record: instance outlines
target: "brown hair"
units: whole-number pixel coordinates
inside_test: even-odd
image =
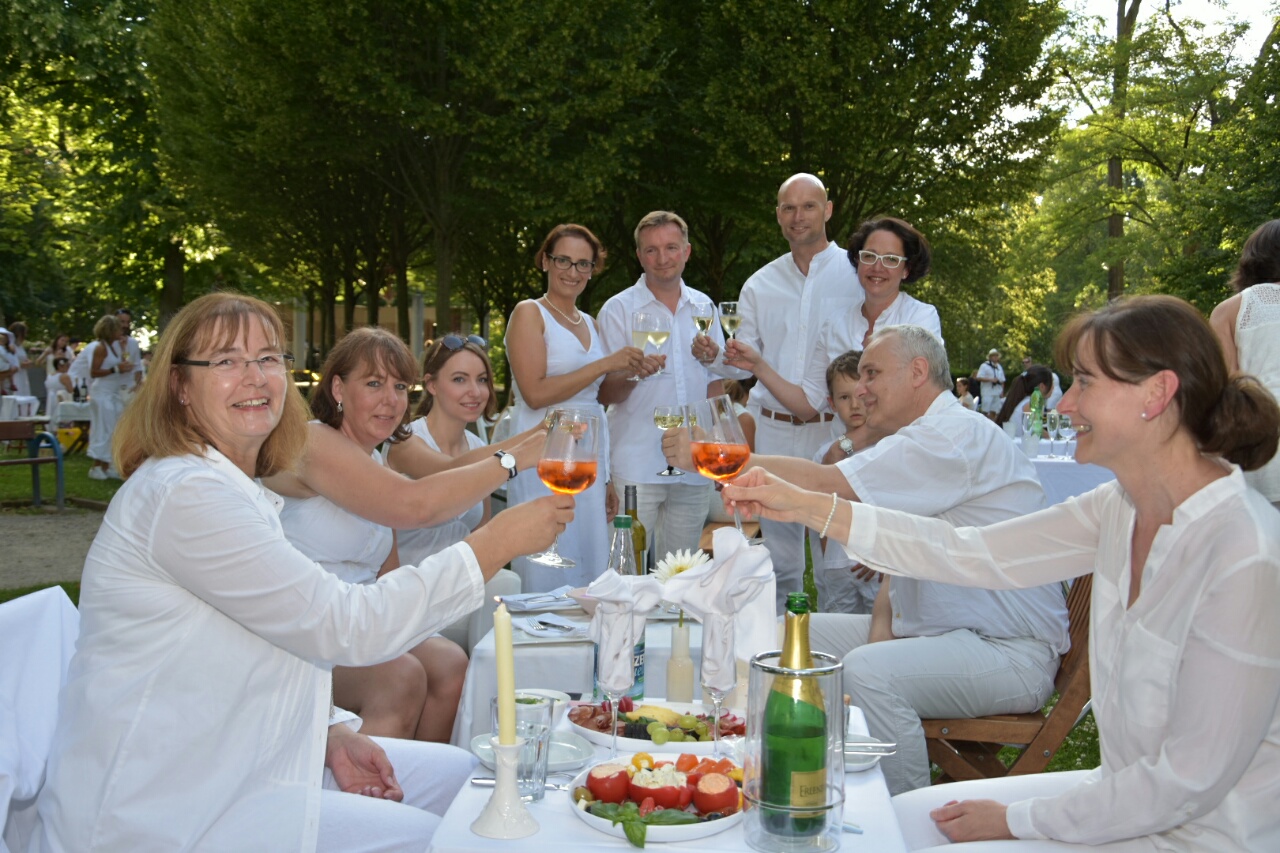
[[[675,224],[679,229],[684,241],[688,243],[688,226],[685,220],[678,215],[668,211],[657,210],[646,214],[639,222],[634,231],[634,240],[639,250],[641,233],[646,229],[659,227],[668,224]]]
[[[113,454],[118,468],[126,478],[148,459],[199,453],[217,443],[179,400],[179,383],[198,368],[175,364],[176,359],[189,358],[203,350],[232,344],[247,334],[247,326],[256,319],[275,346],[284,341],[284,328],[273,307],[255,298],[231,293],[210,293],[188,304],[172,319],[162,335],[153,357],[150,379],[143,383],[122,415],[113,439]],[[259,449],[254,476],[265,477],[294,467],[306,444],[307,407],[292,382],[287,381],[280,421]]]
[[[412,385],[417,378],[417,367],[407,346],[399,337],[380,327],[360,327],[346,334],[330,352],[323,365],[321,378],[311,391],[310,408],[314,418],[335,429],[340,429],[344,418],[333,392],[334,377],[341,377],[344,382],[358,369],[381,367],[388,375]],[[407,425],[409,417],[407,408],[401,423],[390,438],[391,441],[401,441],[410,435]]]
[[[1018,410],[1022,403],[1032,395],[1039,385],[1044,384],[1049,386],[1052,391],[1053,375],[1049,368],[1042,365],[1033,365],[1024,373],[1019,375],[1012,380],[1006,394],[1004,402],[995,419],[995,423],[999,426],[1009,421]]]
[[[828,395],[832,395],[834,380],[837,374],[856,380],[860,377],[859,367],[861,351],[851,350],[839,355],[831,361],[827,368],[825,376]]]
[[[1270,393],[1253,377],[1244,375],[1229,377],[1220,344],[1204,317],[1185,301],[1165,294],[1119,298],[1098,311],[1076,316],[1059,335],[1055,345],[1055,358],[1066,371],[1078,372],[1078,353],[1086,346],[1101,373],[1115,381],[1135,384],[1165,369],[1177,375],[1180,384],[1174,396],[1181,424],[1195,437],[1202,451],[1221,456],[1249,471],[1259,468],[1275,455],[1280,427],[1280,408]]]
[[[926,237],[913,226],[903,220],[893,217],[883,217],[864,221],[849,239],[847,250],[848,258],[856,271],[858,263],[858,254],[863,248],[870,235],[876,231],[885,230],[897,236],[903,243],[908,273],[902,282],[907,283],[918,281],[927,275],[931,267],[931,247]]]
[[[463,344],[459,349],[451,350],[444,345],[444,336],[437,340],[424,352],[422,372],[423,376],[423,393],[414,414],[414,418],[425,417],[430,411],[434,402],[434,397],[426,388],[427,376],[436,377],[441,373],[448,362],[457,354],[464,351],[477,355],[482,361],[490,379],[490,391],[483,415],[488,420],[492,420],[497,412],[497,400],[492,386],[493,368],[487,352],[477,344],[465,339]]]
[[[577,237],[587,242],[592,248],[592,259],[598,269],[608,255],[600,241],[586,226],[570,223],[563,223],[552,228],[540,246],[535,256],[535,265],[540,271],[543,267],[543,262],[552,252],[557,242],[561,239],[567,237]]]
[[[115,342],[119,337],[120,326],[118,321],[114,315],[104,315],[93,325],[93,332],[95,339],[109,344]]]
[[[1245,242],[1240,260],[1230,284],[1237,293],[1255,284],[1280,282],[1280,219],[1274,219],[1257,228]]]

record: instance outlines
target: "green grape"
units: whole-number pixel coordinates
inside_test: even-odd
[[[685,729],[692,729],[698,724],[698,720],[696,716],[692,715],[682,715],[677,721],[680,728]]]
[[[700,737],[708,734],[709,730],[708,724],[704,720],[699,720],[694,728],[696,732]]]
[[[697,739],[703,742],[708,742],[712,740],[712,737],[710,733],[704,731],[704,732],[699,733]]]
[[[668,742],[671,738],[670,734],[665,727],[660,727],[660,728],[651,732],[651,740],[656,745],[662,745]]]
[[[678,728],[669,729],[669,740],[673,742],[681,742],[686,740],[686,736],[684,731]]]
[[[666,726],[657,720],[649,724],[646,729],[651,738],[660,730],[664,732],[666,731]]]

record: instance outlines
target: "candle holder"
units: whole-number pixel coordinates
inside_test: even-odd
[[[540,827],[521,799],[516,780],[518,759],[525,739],[518,736],[513,744],[501,744],[496,736],[490,739],[494,755],[495,769],[495,783],[492,795],[483,810],[470,827],[476,835],[498,839],[515,839],[527,837],[537,832]]]

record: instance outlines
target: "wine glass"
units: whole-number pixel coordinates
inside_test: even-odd
[[[683,426],[685,421],[685,406],[656,406],[654,412],[654,423],[662,431],[672,428]],[[668,464],[665,471],[658,472],[658,476],[670,477],[683,476],[684,472]]]
[[[548,488],[557,493],[576,495],[588,489],[595,481],[597,474],[597,453],[599,426],[598,417],[574,409],[561,409],[556,412],[547,434],[542,455],[537,468],[539,477]],[[558,535],[550,549],[542,554],[528,558],[533,562],[553,567],[568,568],[575,566],[575,562],[558,554]]]
[[[738,301],[730,301],[728,302],[721,302],[719,306],[720,320],[722,326],[726,334],[730,340],[734,339],[741,322],[741,318],[738,312]]]
[[[1058,432],[1064,443],[1063,448],[1063,456],[1067,459],[1074,459],[1070,447],[1070,441],[1076,437],[1077,431],[1073,425],[1069,415],[1060,413],[1058,417]]]
[[[696,468],[700,474],[717,481],[717,490],[721,489],[723,482],[737,475],[747,463],[750,453],[732,402],[726,394],[696,403],[690,407],[689,424],[692,456]],[[738,532],[743,533],[739,511],[734,507],[734,521]],[[757,540],[749,540],[754,544]]]
[[[724,757],[726,753],[722,752],[720,733],[720,720],[724,698],[729,691],[719,690],[711,687],[704,681],[702,687],[712,699],[713,711],[712,722],[713,744],[713,755]]]
[[[707,336],[716,316],[715,306],[710,301],[699,301],[691,303],[691,314],[696,330],[697,336]],[[699,359],[705,363],[709,363],[704,360]]]
[[[655,352],[659,352],[670,336],[670,322],[668,317],[656,312],[638,311],[633,313],[632,334],[632,345],[644,351],[648,345],[652,345]],[[658,375],[666,372],[660,369],[652,375]],[[632,377],[629,381],[640,381],[640,377]]]
[[[1052,410],[1044,413],[1045,429],[1047,430],[1050,443],[1050,457],[1055,459],[1062,458],[1057,455],[1056,447],[1056,443],[1060,438],[1060,417],[1056,410]]]

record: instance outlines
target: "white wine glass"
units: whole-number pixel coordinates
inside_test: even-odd
[[[713,711],[713,718],[711,724],[713,747],[713,755],[723,757],[720,734],[720,720],[722,713],[722,707],[724,699],[729,691],[715,689],[711,687],[704,681],[701,686],[712,699]]]
[[[660,431],[683,426],[685,422],[685,406],[657,406],[654,410],[654,423]],[[658,472],[658,476],[671,477],[684,476],[684,472],[668,464],[664,471]]]
[[[632,345],[648,353],[648,347],[652,346],[655,353],[660,351],[670,337],[671,330],[669,318],[659,312],[645,311],[638,311],[633,313],[632,333]],[[652,375],[658,375],[666,371],[658,370]],[[633,377],[630,381],[640,381],[640,377]]]
[[[714,304],[708,301],[697,301],[692,303],[690,309],[696,332],[696,337],[708,337],[710,329],[716,318],[716,310]],[[710,362],[700,357],[699,361],[705,364]]]
[[[599,422],[596,416],[572,409],[558,409],[547,434],[542,455],[537,467],[539,478],[548,488],[557,493],[576,495],[588,489],[596,480],[599,433]],[[575,562],[558,554],[558,535],[549,550],[540,555],[528,557],[532,562],[553,567],[568,568],[575,566]]]
[[[1044,413],[1044,427],[1048,434],[1050,445],[1050,457],[1056,459],[1060,458],[1057,453],[1056,443],[1060,440],[1060,417],[1056,410],[1051,410]]]
[[[1070,447],[1070,442],[1076,437],[1077,431],[1073,424],[1070,415],[1060,413],[1058,417],[1058,431],[1060,436],[1063,441],[1063,454],[1065,459],[1075,459]]]
[[[739,305],[738,301],[720,302],[719,307],[720,320],[723,330],[730,340],[734,339],[737,331],[741,323],[741,318],[738,312]]]
[[[727,395],[721,395],[697,403],[689,407],[690,446],[694,464],[700,474],[716,481],[717,491],[723,487],[723,482],[736,476],[745,466],[750,456],[750,450],[743,435],[733,403]],[[738,510],[734,507],[734,521],[738,532],[744,535]],[[753,544],[761,540],[749,540]]]

